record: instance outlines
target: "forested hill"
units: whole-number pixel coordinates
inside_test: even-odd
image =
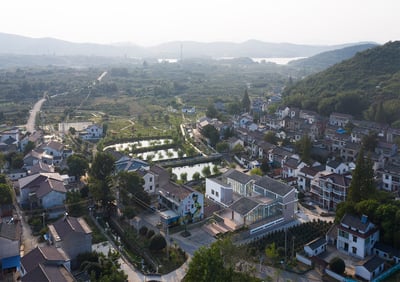
[[[335,64],[341,62],[354,56],[358,52],[364,51],[371,48],[378,46],[377,44],[369,43],[364,43],[366,44],[361,44],[353,46],[346,47],[341,49],[334,50],[321,53],[308,58],[301,59],[289,62],[288,66],[304,69],[308,73],[314,73],[322,71]]]
[[[300,107],[304,109],[314,110],[324,115],[329,115],[332,111],[351,114],[357,117],[375,121],[392,123],[400,120],[400,69],[400,41],[395,41],[358,53],[352,58],[335,65],[324,71],[308,77],[286,88],[283,94],[285,103],[292,106]]]

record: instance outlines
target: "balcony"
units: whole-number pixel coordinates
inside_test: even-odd
[[[337,195],[342,196],[346,196],[347,192],[348,191],[343,191],[335,189],[332,189],[332,192]]]

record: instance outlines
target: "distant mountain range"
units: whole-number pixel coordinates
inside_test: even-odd
[[[200,57],[209,57],[213,58],[228,57],[237,57],[268,58],[279,57],[283,58],[300,57],[309,57],[324,52],[343,48],[360,44],[356,43],[337,45],[302,45],[286,43],[271,43],[254,40],[250,40],[242,43],[222,42],[203,43],[190,41],[174,42],[170,42],[150,47],[146,47],[130,44],[110,44],[76,43],[50,38],[32,38],[4,33],[0,33],[0,54],[15,55],[86,56],[119,57],[129,57],[144,58],[148,57],[159,58],[180,58],[182,50],[183,58]]]
[[[361,43],[357,45],[320,53],[311,57],[292,61],[287,64],[292,67],[301,68],[311,73],[318,72],[324,70],[333,65],[341,62],[352,57],[357,53],[378,46],[377,44],[371,43]]]

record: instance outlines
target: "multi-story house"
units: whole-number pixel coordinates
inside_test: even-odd
[[[149,170],[141,169],[137,171],[143,178],[144,182],[144,183],[143,187],[146,192],[150,194],[154,194],[158,192],[159,187],[162,187],[168,184],[170,177],[170,175],[167,170],[157,165],[153,165],[155,166],[151,166]]]
[[[364,215],[360,218],[356,216],[349,214],[345,214],[337,228],[338,231],[337,236],[337,241],[336,246],[338,250],[343,252],[349,255],[364,259],[368,256],[372,254],[373,247],[376,242],[379,241],[379,229],[374,224],[369,221],[367,216]]]
[[[337,204],[338,204],[346,200],[349,186],[350,186],[351,178],[347,175],[340,175],[336,173],[332,173],[324,171],[316,174],[316,175],[311,182],[311,187],[310,191],[312,200],[320,206],[320,207],[331,210],[336,208]]]
[[[323,171],[325,168],[322,166],[315,166],[313,167],[305,166],[300,169],[300,170],[297,175],[297,182],[298,188],[305,192],[309,192],[311,187],[311,183],[314,178],[317,174],[319,172]]]
[[[282,178],[297,178],[298,172],[299,172],[301,168],[305,166],[305,163],[300,161],[299,159],[291,157],[284,161],[282,167]]]
[[[348,172],[349,170],[349,166],[346,164],[342,162],[336,160],[332,160],[332,161],[326,163],[326,166],[325,170],[329,172],[332,172],[338,174],[343,174]]]
[[[400,187],[400,167],[392,165],[385,165],[382,169],[378,170],[378,176],[379,174],[382,182],[382,184],[381,188],[389,192],[398,191]]]
[[[4,222],[0,223],[0,261],[2,265],[2,272],[8,272],[17,270],[20,266],[20,256],[21,236],[22,232],[21,223],[13,220],[9,222]]]
[[[343,127],[347,125],[346,124],[353,121],[353,116],[348,114],[336,113],[331,113],[330,117],[329,118],[329,124],[335,126],[339,127]]]
[[[190,187],[185,185],[179,185],[170,181],[167,185],[165,185],[159,189],[159,206],[162,208],[167,208],[169,211],[168,218],[162,218],[168,225],[190,223],[198,221],[204,218],[204,198],[203,194],[198,192]]]
[[[359,144],[352,142],[346,142],[346,143],[342,149],[340,155],[340,156],[344,161],[349,162],[354,162],[356,159],[356,157],[361,147],[360,144]]]

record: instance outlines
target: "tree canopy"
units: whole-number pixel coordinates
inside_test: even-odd
[[[69,174],[77,177],[78,178],[84,175],[87,171],[89,167],[89,164],[85,157],[82,156],[77,154],[73,154],[67,158],[67,163],[69,170]]]

